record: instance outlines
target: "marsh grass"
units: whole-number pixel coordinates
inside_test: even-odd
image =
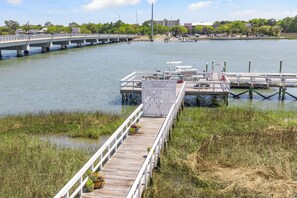
[[[102,135],[107,135],[113,133],[121,123],[124,119],[124,116],[109,113],[99,112],[90,113],[78,112],[74,112],[70,113],[64,112],[53,112],[49,113],[29,114],[24,115],[14,116],[8,116],[0,119],[0,134],[6,134],[10,133],[14,134],[19,133],[24,133],[30,135],[58,134],[63,134],[68,135],[72,137],[76,137],[97,138]]]
[[[67,135],[73,137],[97,138],[103,135],[112,134],[122,122],[127,114],[121,115],[99,112],[90,113],[74,112],[70,113],[60,112],[52,112],[47,114],[45,113],[21,115],[17,116],[7,116],[0,119],[0,197],[53,197],[75,174],[87,161],[91,157],[89,152],[85,150],[71,149],[58,147],[40,139],[40,135],[57,134]]]
[[[283,197],[291,197],[296,195],[297,191],[297,117],[296,112],[286,112],[258,111],[251,109],[234,108],[208,109],[189,108],[184,111],[174,130],[172,139],[166,153],[161,159],[161,167],[159,171],[155,173],[153,184],[146,193],[147,197],[166,197],[170,193],[171,197]]]

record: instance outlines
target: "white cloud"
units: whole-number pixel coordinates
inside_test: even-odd
[[[231,13],[230,12],[230,16],[236,17],[238,18],[247,17],[251,17],[257,14],[257,11],[253,9],[247,9],[249,10],[244,10],[238,11]]]
[[[190,10],[195,10],[203,8],[208,6],[212,4],[214,2],[210,1],[199,1],[201,2],[194,3],[189,5],[188,8]]]
[[[22,0],[7,0],[8,3],[12,4],[17,5],[22,3]]]
[[[140,2],[140,0],[91,0],[90,2],[83,6],[83,9],[86,11],[91,11],[105,8],[114,7],[118,7],[128,5],[134,5]]]
[[[147,0],[147,2],[151,4],[151,3],[155,3],[154,4],[158,1],[156,0]]]
[[[286,17],[293,17],[297,15],[297,10],[288,11],[276,12],[261,12],[253,9],[249,9],[247,10],[243,10],[234,12],[229,14],[229,18],[230,17],[233,19],[248,20],[254,18],[264,18],[268,19],[269,18],[282,19]]]

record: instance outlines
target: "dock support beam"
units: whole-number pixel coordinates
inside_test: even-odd
[[[249,60],[249,66],[248,73],[252,72],[251,71],[251,60]]]
[[[282,66],[283,62],[281,59],[280,64],[279,73],[282,73]],[[279,91],[279,98],[281,98],[281,95],[282,89],[280,86]]]
[[[249,98],[252,99],[253,99],[253,91],[254,87],[252,85],[249,90]]]

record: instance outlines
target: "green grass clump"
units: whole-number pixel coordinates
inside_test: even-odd
[[[154,175],[153,183],[146,193],[146,197],[168,197],[169,193],[171,197],[265,197],[269,196],[278,197],[291,197],[297,194],[297,112],[286,112],[258,111],[250,109],[234,108],[211,109],[187,108],[182,114],[173,132],[173,136],[170,142],[166,153],[161,157],[161,168]]]
[[[108,135],[113,133],[120,125],[123,121],[124,117],[120,115],[108,113],[98,112],[91,113],[75,112],[70,113],[62,112],[54,112],[46,114],[47,113],[31,114],[16,116],[8,116],[0,119],[0,134],[5,134],[12,133],[10,134],[23,133],[33,135],[56,134],[63,134],[68,135],[72,137],[76,137],[97,138],[102,135]]]
[[[26,134],[13,134],[3,135],[0,135],[0,194],[5,197],[53,197],[75,174],[83,165],[88,160],[90,156],[86,151],[75,150],[62,148],[59,148],[46,142],[41,141],[38,137],[33,137]]]
[[[103,135],[108,135],[113,133],[118,128],[125,118],[126,115],[121,115],[99,112],[90,113],[74,112],[70,113],[60,112],[53,112],[48,114],[44,113],[2,117],[0,120],[0,197],[53,197],[76,173],[88,160],[92,155],[86,150],[61,148],[44,141],[40,140],[40,135],[57,134],[67,135],[73,137],[97,138]]]

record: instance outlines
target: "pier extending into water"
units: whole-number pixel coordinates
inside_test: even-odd
[[[254,99],[254,94],[260,95],[263,99],[270,99],[274,96],[278,95],[280,100],[285,100],[287,95],[297,101],[297,97],[289,92],[287,88],[297,88],[297,73],[239,73],[223,72],[219,73],[207,72],[203,72],[193,75],[178,75],[179,78],[186,82],[186,95],[193,95],[198,97],[203,96],[217,97],[220,96],[224,99],[226,105],[228,103],[227,99],[230,95],[235,98],[240,98],[243,94],[248,94],[250,99]],[[120,89],[123,104],[140,101],[142,90],[141,81],[145,79],[153,79],[164,80],[178,77],[175,75],[164,75],[164,73],[156,72],[133,72],[120,81]],[[267,95],[261,93],[261,89],[270,89],[268,88],[278,89],[274,93]],[[236,93],[232,90],[235,89],[240,90],[240,93]]]
[[[2,50],[13,50],[17,51],[17,57],[21,57],[25,55],[29,55],[30,47],[40,47],[43,53],[49,52],[51,47],[55,45],[61,46],[61,49],[67,49],[67,45],[68,46],[72,44],[76,44],[78,48],[86,44],[92,45],[109,43],[120,42],[124,41],[128,42],[134,39],[136,35],[120,34],[89,34],[85,35],[79,34],[64,34],[56,35],[43,34],[39,35],[18,35],[0,36],[0,58],[2,58]]]
[[[156,111],[155,106],[141,104],[127,119],[106,142],[65,186],[60,191],[54,198],[82,197],[86,198],[105,197],[113,198],[126,197],[141,197],[143,192],[148,186],[153,174],[153,169],[158,166],[161,153],[165,149],[175,122],[183,106],[183,101],[186,89],[186,82],[176,88],[176,94],[171,98],[174,102],[163,116],[151,116],[146,114],[147,110],[151,110]],[[100,171],[106,178],[106,185],[102,188],[90,193],[84,193],[84,187],[88,179],[87,174],[88,170],[95,171]],[[142,126],[139,133],[132,135],[128,134],[130,128],[135,122]]]
[[[113,198],[117,197],[140,198],[150,183],[153,173],[153,169],[157,167],[160,161],[161,153],[165,150],[176,121],[178,121],[178,116],[184,106],[184,99],[186,95],[204,96],[205,95],[216,97],[221,96],[228,100],[229,95],[236,97],[240,97],[231,92],[231,86],[237,88],[247,88],[250,95],[254,92],[263,95],[251,89],[273,88],[281,88],[277,94],[281,94],[281,99],[285,99],[285,93],[297,100],[297,98],[286,91],[287,87],[297,88],[297,74],[269,73],[231,73],[223,72],[219,73],[207,72],[197,73],[193,75],[180,75],[164,72],[133,72],[120,81],[120,90],[124,101],[125,95],[137,95],[141,94],[142,99],[142,103],[127,119],[118,129],[78,172],[60,191],[54,198],[71,198],[76,197],[91,198],[104,197]],[[100,171],[106,178],[106,185],[102,188],[90,193],[85,193],[85,186],[88,179],[87,171]],[[137,123],[142,126],[139,133],[133,135],[129,135],[129,131],[132,125]],[[270,99],[262,95],[266,99]]]

